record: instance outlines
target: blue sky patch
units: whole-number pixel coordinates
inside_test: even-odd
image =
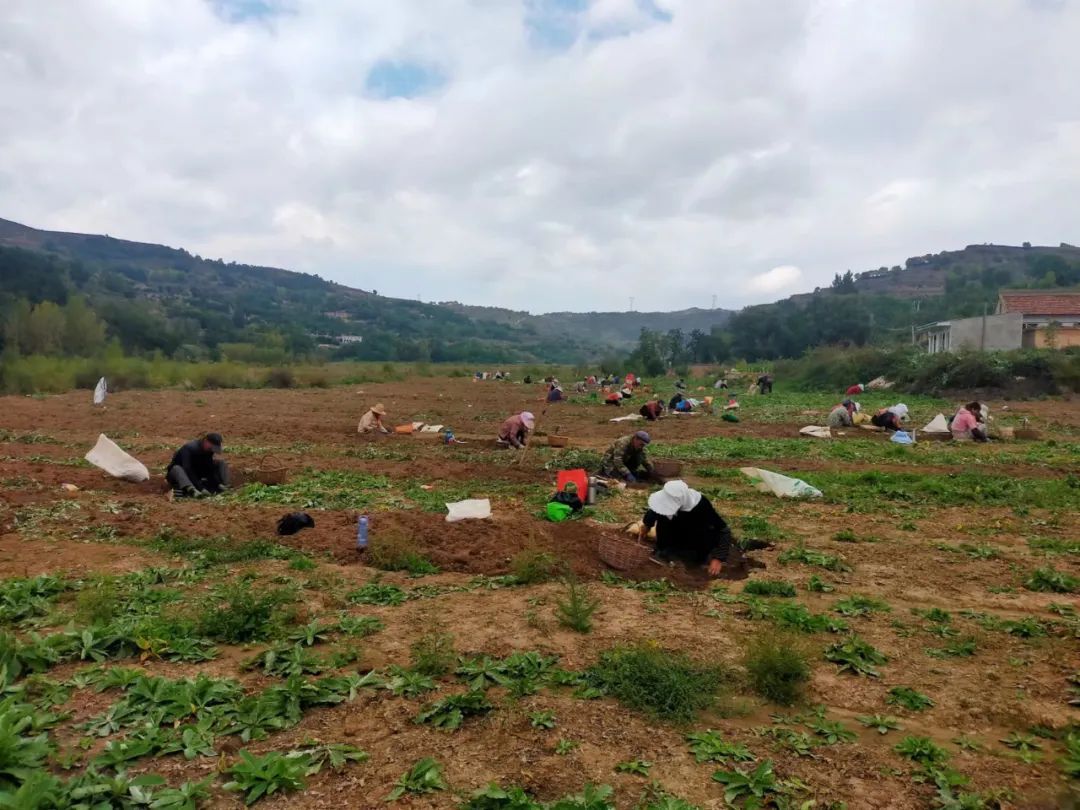
[[[210,4],[218,15],[229,22],[238,23],[265,18],[275,14],[277,10],[275,0],[210,0]]]
[[[409,61],[382,60],[376,63],[367,76],[365,84],[368,93],[380,98],[411,98],[433,92],[442,86],[447,81],[440,71],[429,66]]]

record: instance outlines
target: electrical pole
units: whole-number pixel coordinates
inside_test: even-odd
[[[717,296],[713,293],[712,300],[712,308],[714,311],[717,307]]]
[[[632,295],[629,298],[629,306],[630,312],[634,312],[634,303],[635,299]]]

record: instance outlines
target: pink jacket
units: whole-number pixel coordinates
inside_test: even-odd
[[[954,437],[970,438],[972,430],[978,426],[978,420],[967,408],[962,408],[956,413],[951,426],[951,431]]]
[[[528,433],[520,413],[506,419],[500,429],[498,437],[500,440],[509,442],[512,446],[517,447],[521,446],[523,440]]]

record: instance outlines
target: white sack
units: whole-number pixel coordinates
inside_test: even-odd
[[[106,380],[103,376],[99,380],[94,390],[93,397],[93,405],[100,405],[104,403],[107,393],[107,385]]]
[[[438,433],[442,431],[444,426],[441,424],[435,425],[427,424],[420,428],[420,433]]]
[[[85,460],[108,473],[114,477],[137,483],[149,480],[150,475],[146,466],[120,448],[104,434],[100,434],[96,444],[85,456]]]
[[[751,479],[754,487],[763,492],[770,492],[779,497],[800,498],[815,498],[822,497],[823,493],[800,479],[796,479],[766,470],[746,467],[739,470]]]
[[[639,414],[630,414],[628,415],[614,418],[607,420],[612,423],[632,421],[637,421],[644,418]]]
[[[827,439],[832,437],[832,435],[829,427],[825,426],[819,426],[809,425],[800,429],[800,434],[818,438],[822,438]]]
[[[472,499],[446,504],[448,511],[445,522],[455,522],[468,519],[483,519],[491,517],[491,507],[489,499]]]
[[[944,414],[938,413],[923,429],[924,433],[932,433],[943,434],[951,432]]]

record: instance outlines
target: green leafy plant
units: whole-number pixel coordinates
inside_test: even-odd
[[[1020,620],[1006,620],[1001,623],[1000,628],[1008,634],[1023,638],[1032,638],[1043,637],[1047,635],[1047,631],[1043,623],[1033,617],[1027,617]]]
[[[346,595],[349,602],[357,604],[392,606],[402,605],[409,597],[404,590],[394,585],[381,583],[377,581],[372,581]]]
[[[377,617],[367,616],[350,616],[346,615],[339,618],[337,629],[345,635],[352,637],[367,637],[384,629],[385,625],[382,620]]]
[[[225,785],[225,789],[244,793],[245,804],[250,805],[265,797],[280,791],[303,790],[306,786],[304,777],[310,763],[309,758],[302,756],[291,757],[274,751],[259,756],[242,749],[239,753],[239,760],[226,771],[233,779]]]
[[[876,730],[879,734],[884,735],[894,730],[900,730],[901,728],[898,718],[886,715],[876,714],[874,715],[857,717],[857,720],[866,727]]]
[[[615,806],[612,800],[613,789],[607,785],[598,785],[586,784],[583,788],[581,793],[562,798],[549,805],[548,810],[615,810]]]
[[[416,763],[397,780],[395,786],[386,798],[386,802],[395,802],[408,793],[419,795],[445,790],[449,787],[443,778],[441,765],[433,758],[428,757],[420,760]]]
[[[1080,733],[1069,733],[1064,740],[1064,755],[1060,760],[1063,772],[1065,776],[1071,779],[1080,779]]]
[[[414,670],[409,670],[393,665],[389,670],[389,676],[386,680],[384,687],[396,696],[414,697],[436,689],[436,684],[431,677],[421,672]]]
[[[711,778],[725,786],[724,799],[729,806],[740,800],[745,800],[744,807],[767,807],[766,801],[787,793],[775,775],[772,760],[765,760],[750,772],[735,768],[729,771],[717,770]]]
[[[856,734],[849,729],[840,721],[828,721],[824,715],[824,710],[820,710],[818,714],[806,722],[806,726],[812,731],[827,745],[851,742],[857,738]]]
[[[866,616],[873,612],[887,612],[891,610],[890,606],[883,601],[860,595],[852,595],[835,603],[832,609],[841,614],[847,616]]]
[[[491,783],[473,793],[471,797],[459,807],[463,810],[543,810],[543,805],[533,799],[522,788],[515,786],[504,788],[495,783]]]
[[[755,757],[744,744],[726,741],[720,733],[712,730],[687,734],[686,739],[697,762],[724,762],[733,761],[737,762],[752,761]]]
[[[755,634],[749,637],[744,654],[743,661],[751,687],[761,696],[775,703],[783,705],[790,705],[800,700],[811,675],[809,655],[803,644],[795,637],[783,633],[773,632]]]
[[[618,773],[625,773],[648,777],[651,768],[654,763],[641,759],[637,759],[616,763],[614,770]]]
[[[810,592],[823,593],[833,592],[835,588],[821,579],[818,575],[814,574],[809,579],[806,588],[806,590]]]
[[[374,537],[366,552],[367,558],[373,567],[387,571],[404,571],[415,576],[420,576],[438,573],[440,569],[418,551],[416,541],[401,532],[385,531]]]
[[[580,746],[580,742],[564,738],[562,738],[557,741],[555,748],[555,753],[558,755],[567,755],[575,750]]]
[[[1039,568],[1032,572],[1024,582],[1024,587],[1029,590],[1041,592],[1072,593],[1080,590],[1080,579],[1049,566]]]
[[[1016,751],[1016,755],[1025,762],[1029,764],[1038,761],[1041,757],[1042,744],[1032,735],[1019,733],[1014,731],[1004,739],[1000,740],[1005,746]]]
[[[411,645],[410,650],[412,669],[424,675],[436,677],[447,674],[453,669],[456,659],[456,654],[454,650],[454,636],[448,633],[431,632],[423,635]]]
[[[556,727],[557,721],[553,712],[549,711],[532,712],[529,716],[529,722],[532,727],[542,729],[552,729]]]
[[[635,646],[618,646],[601,653],[599,661],[586,672],[586,684],[598,688],[630,707],[658,719],[676,722],[691,722],[699,712],[714,706],[718,694],[729,677],[723,669],[715,665],[695,662],[683,653],[667,651],[654,645],[640,644]]]
[[[972,637],[950,641],[943,648],[930,649],[925,650],[932,657],[940,658],[949,657],[971,657],[977,652],[977,643],[976,639]]]
[[[820,567],[833,572],[843,572],[852,571],[851,566],[844,562],[842,558],[806,548],[803,544],[799,543],[795,547],[781,552],[778,558],[781,563],[795,562]]]
[[[279,633],[281,629],[291,623],[293,612],[285,607],[295,600],[292,590],[280,589],[258,592],[245,583],[238,582],[221,586],[204,602],[196,621],[199,635],[219,641],[236,644],[269,639]]]
[[[560,624],[579,633],[590,633],[592,628],[592,617],[601,602],[591,596],[586,586],[574,580],[566,580],[563,593],[556,601],[556,617]]]
[[[934,701],[926,695],[906,686],[897,686],[890,689],[888,695],[886,703],[916,712],[935,706]]]
[[[780,580],[750,580],[743,586],[743,593],[762,596],[781,597],[792,597],[796,596],[795,586],[788,582]]]
[[[935,767],[943,765],[948,759],[948,753],[928,738],[916,736],[907,736],[894,746],[894,751],[903,756],[923,766]]]
[[[826,659],[838,665],[840,672],[850,672],[855,675],[875,677],[879,676],[876,666],[886,663],[888,659],[885,655],[868,643],[857,636],[853,636],[845,640],[837,642],[826,649],[825,654]]]
[[[425,706],[414,720],[418,723],[430,725],[441,730],[451,731],[459,729],[466,717],[485,714],[495,708],[483,692],[471,691],[446,697]]]
[[[767,618],[782,628],[809,634],[824,632],[838,633],[848,630],[848,625],[845,620],[825,614],[815,614],[810,612],[806,606],[800,603],[786,603],[771,605],[763,602],[753,608],[762,612],[761,618]]]

